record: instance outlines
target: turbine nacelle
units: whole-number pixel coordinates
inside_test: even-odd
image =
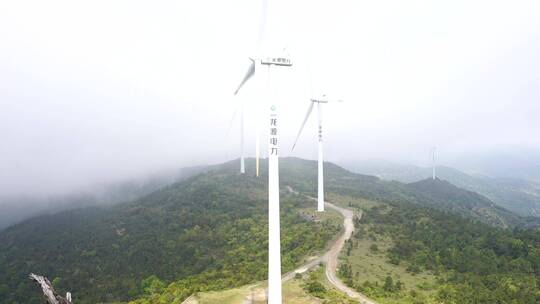
[[[282,56],[283,57],[267,57],[263,59],[260,60],[261,64],[267,65],[286,66],[292,66],[292,61],[290,58]]]
[[[315,98],[311,98],[310,101],[314,103],[324,103],[343,102],[343,100],[337,100],[329,99],[324,93],[322,96]]]
[[[287,56],[281,56],[277,57],[249,58],[251,62],[245,75],[238,87],[234,93],[236,96],[240,90],[247,81],[255,75],[256,69],[257,64],[281,66],[292,66],[293,64],[291,59]]]
[[[276,57],[252,58],[249,58],[251,62],[244,77],[238,86],[233,95],[237,95],[246,82],[253,77],[256,73],[257,65],[267,65],[269,68],[271,65],[278,66],[284,66],[288,67],[292,66],[292,61],[287,55],[282,53],[283,55]],[[256,176],[259,176],[259,150],[260,148],[259,131],[257,131],[256,136]],[[244,173],[243,157],[242,159],[241,172]],[[242,144],[243,142],[243,130],[242,132]]]
[[[304,127],[313,110],[313,108],[315,104],[319,104],[318,106],[319,118],[319,131],[321,131],[321,111],[320,104],[338,102],[342,102],[342,100],[332,100],[328,98],[324,93],[322,96],[315,98],[311,98],[310,101],[307,112],[304,119],[292,148],[293,151],[295,147],[301,134]],[[319,134],[319,138],[321,141],[322,135],[323,134]]]
[[[278,50],[276,49],[271,51],[269,50],[260,56],[260,63],[265,65],[286,66],[292,66],[293,62],[290,55],[287,50],[287,48],[282,48],[284,49]]]

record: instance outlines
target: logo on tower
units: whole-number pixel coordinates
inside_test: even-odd
[[[270,118],[269,140],[269,152],[270,156],[277,156],[278,154],[278,137],[277,120],[276,106],[272,105],[270,109],[271,109]]]

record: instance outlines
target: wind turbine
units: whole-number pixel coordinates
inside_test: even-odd
[[[432,156],[432,179],[435,180],[436,178],[436,166],[435,157],[436,147],[433,147],[431,152]]]
[[[240,172],[241,174],[245,174],[245,170],[244,151],[244,103],[245,102],[241,101],[240,106]],[[236,108],[232,116],[227,133],[227,137],[229,135],[237,114],[238,108]]]
[[[278,154],[279,124],[278,107],[275,101],[270,98],[270,83],[271,67],[288,67],[292,66],[292,62],[288,56],[269,57],[261,55],[260,46],[261,42],[264,38],[266,18],[267,4],[266,0],[263,0],[263,10],[261,26],[259,32],[258,47],[259,51],[258,58],[250,58],[251,63],[244,77],[235,92],[235,96],[246,82],[256,74],[263,66],[267,66],[266,73],[267,78],[266,91],[266,96],[268,99],[269,117],[268,134],[268,166],[269,192],[268,196],[269,212],[269,231],[268,296],[268,304],[282,304],[281,267],[280,232],[280,213],[279,190],[279,158]],[[257,174],[258,176],[259,146],[259,140],[257,136]]]
[[[314,99],[310,99],[310,103],[305,117],[299,131],[293,146],[292,149],[293,151],[295,147],[303,129],[309,117],[312,112],[314,105],[317,104],[318,120],[318,202],[317,211],[324,212],[325,208],[324,199],[324,183],[323,160],[323,149],[322,126],[322,104],[332,102],[323,94],[322,98]],[[339,99],[338,102],[342,102]]]

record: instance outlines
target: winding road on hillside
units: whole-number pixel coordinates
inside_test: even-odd
[[[293,279],[296,273],[303,273],[315,267],[321,263],[325,263],[326,266],[325,273],[328,280],[336,289],[344,293],[351,298],[358,301],[362,304],[376,304],[378,303],[368,298],[362,294],[352,289],[345,284],[338,278],[336,273],[338,264],[339,255],[346,241],[351,238],[354,228],[353,218],[355,213],[348,209],[343,208],[325,201],[326,206],[337,211],[342,215],[344,219],[343,223],[344,231],[332,245],[328,251],[321,256],[313,258],[303,265],[292,271],[287,273],[282,276],[282,283],[287,281]],[[249,304],[253,303],[256,297],[259,301],[264,301],[266,297],[265,295],[266,291],[258,283],[250,287],[251,291],[244,300],[242,304]],[[185,304],[197,304],[198,300],[195,296],[191,296],[182,303]],[[297,195],[302,195],[312,200],[318,200],[315,198],[301,194],[296,191],[291,187],[287,186],[288,191]],[[362,217],[361,211],[357,216]]]
[[[343,208],[325,201],[325,205],[339,212],[344,218],[343,227],[344,225],[344,231],[330,248],[324,255],[313,260],[293,271],[286,274],[281,278],[284,282],[294,277],[295,273],[299,272],[303,272],[315,266],[321,262],[326,262],[326,266],[325,273],[328,280],[335,288],[346,294],[351,298],[358,300],[361,304],[377,304],[377,303],[358,292],[352,289],[345,284],[338,278],[336,273],[338,264],[338,260],[339,254],[347,240],[350,239],[354,230],[354,224],[353,222],[354,212],[348,209]],[[299,193],[287,185],[288,191],[294,194],[299,194]],[[318,199],[305,195],[304,196],[315,201]],[[358,215],[360,219],[363,214],[360,212]]]

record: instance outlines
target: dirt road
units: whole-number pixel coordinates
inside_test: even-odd
[[[344,218],[343,227],[344,225],[344,232],[331,247],[329,251],[322,256],[313,261],[311,261],[294,271],[283,276],[283,280],[287,280],[293,277],[296,272],[301,272],[311,268],[322,262],[326,262],[326,268],[325,273],[328,281],[338,289],[346,294],[350,297],[357,300],[363,304],[375,304],[377,303],[347,286],[336,275],[339,254],[345,243],[352,235],[354,228],[353,219],[354,215],[353,211],[338,206],[328,202],[324,202],[326,206],[339,212]],[[287,189],[292,193],[299,194],[299,193],[287,185]],[[312,197],[306,196],[308,198],[316,201],[317,199]],[[363,213],[359,213],[358,216],[361,217]]]
[[[342,208],[329,202],[325,202],[326,206],[335,210],[341,214],[344,218],[343,227],[344,225],[344,231],[325,254],[318,257],[314,257],[306,263],[293,271],[287,273],[282,276],[282,283],[292,279],[296,273],[303,273],[317,266],[322,262],[326,264],[325,274],[329,282],[337,289],[348,295],[349,297],[358,301],[362,304],[377,304],[377,303],[358,292],[350,288],[346,285],[338,278],[336,273],[339,254],[345,243],[351,236],[354,231],[354,226],[353,222],[354,212],[348,209]],[[250,304],[256,301],[260,302],[266,300],[266,295],[267,291],[265,287],[256,284],[249,287],[252,291],[244,299],[243,304]],[[300,194],[296,191],[287,185],[288,191],[294,194]],[[192,302],[186,301],[182,304],[197,304],[196,300],[192,298]],[[314,197],[305,196],[310,199],[316,200]],[[357,215],[361,217],[362,213]]]

